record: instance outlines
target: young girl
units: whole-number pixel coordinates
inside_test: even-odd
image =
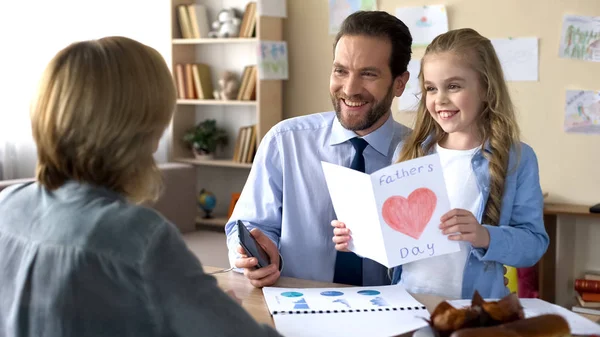
[[[508,294],[503,277],[503,265],[522,267],[534,265],[546,251],[549,242],[543,223],[543,198],[539,182],[537,159],[532,148],[521,142],[513,107],[498,58],[490,41],[472,29],[457,29],[436,37],[428,47],[422,60],[419,78],[422,90],[415,128],[404,144],[398,162],[404,161],[434,153],[439,153],[452,210],[441,217],[439,228],[450,240],[459,242],[461,248],[459,252],[417,261],[395,268],[392,282],[402,284],[409,292],[434,294],[450,298],[471,298],[476,289],[485,298],[499,298]],[[334,241],[338,250],[345,250],[350,236],[342,223],[334,221]]]

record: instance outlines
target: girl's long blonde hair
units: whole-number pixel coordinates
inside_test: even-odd
[[[160,192],[162,180],[153,156],[157,142],[169,123],[175,107],[176,93],[173,79],[164,60],[156,50],[131,39],[123,37],[109,37],[101,39],[74,43],[59,52],[47,66],[31,109],[32,133],[37,146],[38,161],[36,171],[38,182],[51,190],[58,188],[68,180],[73,180],[107,188],[122,194],[132,201],[139,202],[156,199]]]
[[[409,160],[429,154],[434,145],[444,138],[446,134],[429,113],[426,106],[426,92],[423,82],[423,65],[427,60],[428,55],[447,52],[452,52],[468,60],[469,64],[479,75],[480,84],[484,90],[483,108],[477,120],[478,128],[482,141],[481,150],[483,154],[489,161],[490,183],[490,191],[483,215],[482,223],[493,225],[498,225],[500,218],[505,179],[508,173],[508,168],[510,151],[513,146],[519,151],[520,139],[520,132],[516,119],[514,109],[504,77],[500,62],[490,41],[471,28],[451,30],[436,37],[426,49],[421,65],[419,76],[422,97],[419,103],[414,130],[405,143],[401,151],[398,162]],[[490,153],[484,150],[489,146]],[[431,136],[430,142],[424,142]]]

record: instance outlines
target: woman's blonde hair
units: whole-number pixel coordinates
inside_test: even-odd
[[[421,65],[419,76],[422,97],[419,103],[414,131],[406,141],[400,153],[399,162],[423,156],[431,152],[432,147],[444,138],[446,134],[429,113],[426,106],[426,92],[423,79],[423,65],[427,60],[428,55],[439,53],[451,52],[464,58],[468,63],[479,75],[480,84],[483,90],[483,108],[477,120],[478,128],[482,141],[481,150],[489,161],[490,183],[490,193],[484,212],[482,224],[498,225],[500,215],[505,178],[508,172],[508,166],[510,151],[513,146],[519,151],[520,139],[520,132],[516,119],[514,109],[504,77],[500,62],[489,39],[482,36],[473,29],[466,28],[453,30],[437,36],[426,49]],[[491,153],[484,151],[488,145]],[[431,141],[424,143],[430,135]]]
[[[32,133],[37,146],[38,161],[36,171],[38,182],[51,190],[58,188],[68,180],[73,180],[107,188],[124,195],[134,203],[157,199],[162,183],[160,172],[153,158],[156,144],[169,123],[175,106],[176,92],[172,76],[164,60],[156,50],[131,39],[123,37],[107,37],[101,39],[74,43],[59,52],[46,67],[31,109]]]

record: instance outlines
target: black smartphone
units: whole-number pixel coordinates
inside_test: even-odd
[[[253,257],[257,258],[258,262],[257,268],[267,267],[270,263],[270,259],[268,255],[256,241],[244,224],[239,220],[237,220],[237,226],[240,245],[243,247],[249,257]]]

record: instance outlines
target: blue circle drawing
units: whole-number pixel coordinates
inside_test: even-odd
[[[339,291],[326,291],[319,293],[324,296],[340,296],[344,295],[344,293]]]
[[[358,294],[369,296],[373,296],[381,294],[379,293],[381,292],[374,290],[362,290],[357,292],[359,293]]]
[[[282,296],[287,297],[299,297],[303,296],[303,294],[299,292],[295,292],[291,291],[293,292],[285,292],[281,293]]]

